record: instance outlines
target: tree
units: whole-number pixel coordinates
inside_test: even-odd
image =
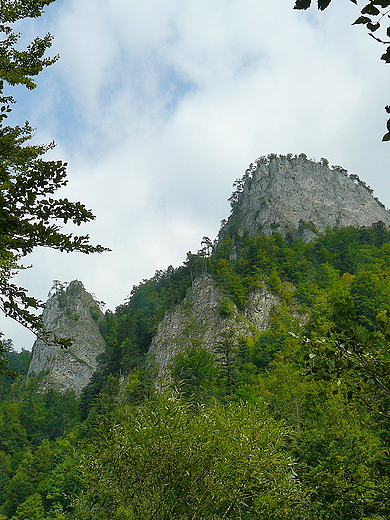
[[[31,495],[27,500],[18,507],[16,513],[12,518],[12,520],[44,520],[44,510],[41,497],[39,494],[35,493],[36,494]]]
[[[114,424],[97,431],[96,442],[91,442],[90,437],[85,438],[85,447],[75,452],[77,468],[85,487],[74,501],[74,510],[69,517],[79,520],[105,519],[150,520],[179,519],[183,520],[250,519],[307,519],[308,502],[293,469],[295,465],[286,446],[290,432],[287,428],[270,418],[261,406],[233,403],[224,407],[212,401],[208,406],[195,406],[173,395],[161,395],[140,405],[122,408]]]
[[[70,202],[67,198],[57,199],[52,196],[54,192],[67,184],[66,173],[66,164],[61,161],[43,160],[45,153],[54,147],[54,142],[47,145],[29,144],[35,132],[28,122],[21,126],[10,126],[5,123],[15,101],[12,95],[8,95],[9,88],[18,85],[23,85],[30,90],[36,87],[35,78],[43,69],[57,61],[58,57],[44,57],[52,42],[52,36],[48,34],[42,38],[37,37],[25,50],[19,51],[16,47],[20,35],[14,32],[12,23],[25,18],[36,18],[42,15],[45,7],[56,0],[2,0],[0,7],[0,34],[4,38],[0,40],[0,308],[4,313],[37,333],[43,329],[39,318],[30,311],[42,307],[42,302],[28,295],[26,290],[11,283],[11,278],[25,266],[20,264],[21,259],[38,247],[48,247],[66,252],[77,251],[85,253],[102,252],[107,249],[99,245],[94,246],[89,243],[89,236],[63,232],[61,227],[68,222],[78,225],[95,219],[92,212],[79,202]]]
[[[199,345],[191,345],[184,351],[176,354],[169,368],[172,377],[175,384],[179,386],[180,390],[185,397],[190,397],[196,402],[205,402],[216,394],[216,383],[219,370],[216,357],[213,353]]]
[[[388,9],[390,6],[390,0],[370,0],[361,10],[361,14],[353,23],[353,25],[357,25],[361,24],[367,27],[370,36],[380,43],[387,46],[386,51],[382,54],[381,59],[385,61],[385,63],[390,63],[390,24],[386,29],[386,38],[384,39],[380,38],[374,34],[381,28],[382,21],[384,18],[388,18]],[[296,1],[293,9],[304,10],[308,9],[311,5],[312,0],[296,0]],[[332,0],[317,0],[317,8],[322,11],[328,7]],[[382,139],[384,141],[390,141],[390,119],[387,120],[387,132]],[[390,114],[390,105],[386,105],[385,109],[388,114]],[[357,0],[350,0],[355,4],[357,4]]]
[[[34,451],[30,450],[29,448],[25,451],[14,475],[5,488],[4,497],[4,502],[1,511],[11,518],[17,511],[16,517],[12,520],[24,520],[36,518],[32,513],[36,508],[42,512],[40,499],[35,494],[41,481],[52,468],[54,463],[53,454],[49,441],[44,440],[40,446]],[[19,508],[28,499],[26,506],[22,508],[22,512]],[[32,508],[30,518],[26,513]],[[38,508],[36,502],[40,503]],[[37,520],[41,520],[38,515]],[[30,507],[35,504],[33,508]]]

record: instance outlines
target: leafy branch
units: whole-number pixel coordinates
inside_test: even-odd
[[[380,43],[387,46],[386,51],[382,54],[380,59],[390,64],[390,24],[386,29],[386,35],[389,39],[383,39],[373,34],[380,29],[384,18],[389,18],[390,8],[390,0],[370,0],[361,10],[361,15],[354,21],[352,25],[365,25],[367,28],[370,36]],[[301,10],[306,10],[311,6],[312,0],[296,0],[294,7],[294,9]],[[321,12],[328,7],[332,0],[317,0],[317,7]],[[386,123],[387,129],[387,133],[383,136],[382,141],[390,141],[390,117]],[[390,104],[385,107],[386,112],[390,115]],[[357,0],[352,0],[350,1],[357,5]]]

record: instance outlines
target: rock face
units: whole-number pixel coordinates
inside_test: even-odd
[[[99,323],[103,316],[98,304],[90,294],[86,292],[82,283],[76,280],[67,285],[59,284],[55,287],[53,295],[48,299],[43,312],[43,321],[45,328],[49,333],[48,338],[39,338],[34,342],[28,376],[39,376],[39,389],[43,391],[49,388],[54,388],[60,391],[73,390],[78,397],[82,390],[88,383],[97,367],[97,356],[105,350],[105,342],[99,331]],[[72,338],[72,343],[67,350],[49,340],[55,337]]]
[[[299,237],[307,241],[311,240],[328,228],[353,226],[364,227],[380,222],[386,226],[390,226],[390,213],[372,194],[372,190],[356,174],[348,175],[347,171],[337,166],[330,168],[324,158],[318,163],[307,159],[305,155],[295,156],[278,156],[273,154],[257,160],[235,184],[237,188],[231,198],[232,212],[228,220],[221,228],[219,239],[229,234],[237,233],[241,235],[247,233],[251,236],[261,233],[268,235],[278,232],[285,236]],[[272,307],[278,304],[278,299],[265,288],[249,295],[247,307],[241,312],[230,302],[230,311],[228,316],[221,311],[225,297],[218,289],[209,275],[203,275],[195,280],[184,301],[166,313],[151,344],[150,352],[158,368],[160,376],[166,376],[168,367],[175,355],[190,346],[201,346],[218,354],[218,347],[228,335],[234,342],[234,337],[251,335],[256,331],[270,328],[270,314]]]
[[[232,213],[227,222],[221,229],[220,238],[232,231],[242,234],[247,230],[251,236],[261,233],[268,235],[278,232],[285,236],[289,234],[302,237],[306,241],[315,237],[316,231],[323,232],[329,227],[366,226],[382,221],[386,226],[390,225],[390,213],[372,194],[372,190],[354,174],[348,176],[347,171],[338,166],[330,168],[324,159],[318,163],[307,159],[303,154],[299,156],[277,156],[272,154],[261,158],[245,172],[244,177],[236,183],[237,189],[231,199]]]
[[[261,233],[268,235],[278,232],[285,236],[299,237],[307,241],[311,240],[328,228],[349,226],[364,227],[380,222],[386,226],[390,226],[390,213],[372,194],[372,190],[356,175],[350,175],[341,167],[329,167],[327,161],[323,159],[318,163],[307,159],[303,154],[299,156],[279,156],[272,154],[256,161],[235,184],[237,188],[231,198],[232,212],[228,220],[220,229],[219,240],[228,235],[247,233],[251,236]],[[192,346],[200,346],[221,355],[218,346],[239,336],[249,336],[260,330],[265,330],[270,327],[270,314],[272,307],[278,304],[278,299],[269,292],[265,286],[249,296],[246,308],[240,311],[234,305],[216,286],[210,275],[205,274],[196,278],[184,301],[167,312],[159,325],[149,351],[151,358],[155,360],[160,376],[166,377],[168,367],[175,355]],[[78,396],[88,383],[97,366],[97,356],[104,351],[105,343],[99,331],[99,321],[103,316],[97,304],[79,281],[73,281],[67,287],[57,286],[54,295],[48,300],[43,315],[44,326],[53,335],[73,338],[72,346],[67,350],[41,339],[35,342],[28,376],[40,374],[40,389],[54,387],[62,391],[72,388]]]
[[[149,352],[157,366],[160,376],[165,376],[169,365],[176,354],[191,346],[200,346],[216,353],[216,348],[227,335],[238,337],[239,335],[250,336],[257,330],[266,330],[269,326],[269,318],[272,307],[279,302],[277,298],[271,294],[264,288],[249,296],[249,303],[247,308],[241,313],[231,301],[231,309],[228,315],[222,313],[222,301],[227,299],[215,285],[211,276],[206,274],[195,279],[192,286],[183,302],[166,312],[164,319],[160,322],[157,332],[152,342]]]

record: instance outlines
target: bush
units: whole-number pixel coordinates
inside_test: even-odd
[[[222,297],[220,301],[218,311],[220,316],[224,318],[227,318],[232,316],[235,312],[236,308],[233,302],[230,298],[226,297]]]
[[[288,431],[266,415],[264,410],[247,405],[212,406],[195,408],[174,396],[162,396],[139,407],[130,407],[123,412],[121,424],[116,425],[104,450],[98,448],[83,459],[80,465],[87,486],[75,505],[75,519],[86,520],[109,518],[113,520],[179,519],[184,520],[214,520],[221,519],[300,520],[306,518],[304,496],[293,470],[293,462],[285,450]]]

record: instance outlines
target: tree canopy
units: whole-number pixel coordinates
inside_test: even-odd
[[[381,222],[366,228],[329,229],[309,244],[298,238],[275,235],[240,236],[234,229],[206,255],[203,247],[179,268],[168,267],[133,288],[127,302],[107,314],[102,331],[107,342],[106,353],[99,358],[100,369],[78,400],[70,391],[63,394],[40,387],[39,375],[24,381],[29,352],[16,353],[8,343],[9,367],[19,375],[14,383],[6,374],[0,377],[0,520],[180,519],[203,520],[237,519],[284,520],[384,520],[390,518],[389,484],[390,358],[390,276],[390,232]],[[221,292],[219,318],[227,325],[233,314],[247,306],[253,292],[266,287],[276,296],[267,330],[228,328],[215,338],[212,349],[195,334],[206,326],[194,319],[192,298],[183,299],[194,275],[210,275]],[[175,306],[190,320],[179,342],[173,334],[167,347],[178,346],[162,386],[148,348],[164,313]],[[178,325],[174,310],[165,314],[176,329]]]
[[[45,160],[44,155],[54,147],[54,143],[43,145],[31,144],[35,131],[27,121],[22,125],[11,126],[6,124],[13,105],[16,101],[12,94],[12,86],[23,85],[30,90],[36,88],[35,78],[48,66],[57,61],[58,56],[47,57],[46,52],[51,46],[53,37],[49,34],[35,38],[23,51],[17,48],[20,36],[14,29],[13,24],[19,20],[27,18],[36,18],[44,14],[44,8],[56,0],[2,0],[0,7],[0,223],[0,308],[4,313],[36,332],[41,329],[40,319],[31,312],[43,305],[35,298],[28,295],[26,290],[10,282],[11,278],[21,269],[25,268],[19,261],[38,247],[48,247],[65,252],[79,251],[84,253],[103,252],[106,248],[89,244],[89,235],[76,235],[63,231],[63,227],[68,221],[78,226],[95,218],[92,212],[79,202],[72,202],[65,198],[54,198],[55,191],[67,184],[66,170],[67,164],[61,161]]]

